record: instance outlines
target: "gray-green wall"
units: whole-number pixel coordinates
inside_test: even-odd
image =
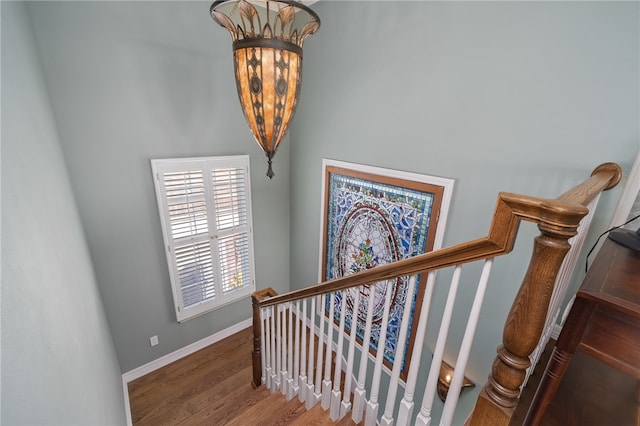
[[[2,68],[2,353],[1,378],[2,408],[0,423],[7,425],[116,425],[125,423],[123,391],[119,367],[66,167],[24,4],[12,2],[1,2]]]
[[[321,163],[323,157],[456,179],[444,243],[445,247],[486,235],[499,190],[553,198],[590,175],[594,167],[605,161],[618,162],[627,173],[639,148],[639,4],[635,2],[355,2],[321,1],[313,5],[323,21],[318,33],[306,41],[302,101],[291,134],[292,185],[291,194],[291,286],[293,290],[317,281],[319,251]],[[513,254],[497,260],[485,301],[467,373],[475,382],[484,383],[501,337],[503,323],[530,258],[531,240],[517,244]],[[604,195],[592,229],[599,234],[605,229],[620,192],[616,189]],[[468,311],[472,290],[463,291],[458,312]],[[459,319],[452,326],[453,340],[460,340],[465,322]],[[520,235],[529,238],[537,233],[536,227],[522,225]],[[436,318],[444,296],[439,288],[432,318]],[[455,348],[448,348],[445,358],[455,362]],[[593,232],[586,245],[594,243]]]
[[[73,292],[78,282],[97,282],[120,366],[116,374],[128,371],[250,317],[249,301],[240,302],[181,324],[176,323],[149,163],[149,158],[237,154],[251,155],[257,288],[273,287],[280,292],[317,282],[319,250],[321,161],[324,157],[452,178],[457,181],[444,244],[449,245],[486,235],[497,192],[506,191],[553,197],[584,178],[602,161],[616,161],[627,171],[639,147],[639,10],[637,2],[346,2],[322,0],[312,5],[322,18],[321,30],[306,41],[302,98],[290,135],[275,159],[275,180],[265,178],[265,160],[246,128],[235,96],[229,35],[208,17],[209,2],[28,2],[29,23],[20,9],[13,27],[18,39],[35,37],[26,68],[39,75],[24,84],[30,89],[7,99],[12,90],[3,85],[3,190],[10,170],[32,176],[14,166],[6,170],[6,113],[28,111],[30,120],[55,120],[56,132],[31,125],[14,148],[39,154],[59,139],[81,224],[62,226],[74,239],[86,239],[96,281],[65,277],[57,286]],[[531,252],[529,243],[517,245],[513,254],[497,261],[468,371],[473,380],[484,381],[507,313]],[[29,167],[43,173],[57,201],[17,213],[24,217],[38,216],[27,235],[52,228],[46,224],[69,194],[69,186],[60,182],[60,158],[53,166],[40,155]],[[47,255],[33,273],[43,275],[70,255],[83,259],[78,274],[93,274],[86,252],[60,251],[62,237],[31,236],[29,257],[11,253],[19,262],[33,262],[35,242],[45,244]],[[75,320],[67,337],[88,356],[94,352],[84,330],[95,326]],[[621,190],[604,195],[592,234],[604,230]],[[3,293],[7,284],[7,241],[19,231],[8,232],[7,193],[3,192]],[[34,329],[29,322],[21,334],[46,340],[59,338],[57,329]],[[3,3],[3,83],[8,69],[19,74],[22,64],[5,61],[5,8]],[[3,294],[3,363],[15,354],[5,346],[7,294]],[[102,361],[98,374],[117,369],[112,357]],[[103,321],[93,338],[108,346]],[[455,322],[453,339],[461,337],[462,322]],[[521,227],[524,237],[536,234],[534,227]],[[151,348],[148,338],[157,334],[161,344]],[[459,308],[468,308],[470,295],[463,295]],[[95,290],[86,306],[97,305]],[[37,59],[42,63],[44,85],[39,74]],[[3,382],[3,416],[7,396]],[[30,111],[50,108],[47,113],[35,114]],[[42,366],[47,375],[56,365]],[[79,313],[79,306],[61,318]]]
[[[155,158],[242,154],[250,154],[257,288],[274,287],[279,293],[289,290],[289,144],[285,143],[274,160],[275,177],[271,182],[266,176],[266,160],[247,128],[237,99],[233,71],[230,35],[209,17],[209,3],[201,2],[54,2],[30,3],[29,7],[67,163],[122,371],[126,372],[251,317],[251,306],[248,298],[180,324],[176,322],[158,212],[149,160]],[[158,334],[160,345],[151,348],[148,338]]]

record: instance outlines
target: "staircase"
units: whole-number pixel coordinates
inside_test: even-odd
[[[337,423],[331,421],[328,414],[319,405],[308,411],[297,397],[288,401],[281,393],[271,393],[264,385],[254,389],[251,384],[252,370],[250,353],[252,330],[248,328],[131,382],[128,386],[132,426],[190,425],[235,425],[242,426],[265,425],[356,425],[352,420],[344,419]]]
[[[309,411],[320,405],[335,423],[347,418],[367,426],[420,425],[463,423],[463,419],[454,420],[482,304],[495,257],[508,254],[514,246],[520,220],[536,223],[541,234],[533,240],[533,251],[529,266],[505,323],[503,337],[489,376],[466,423],[477,425],[509,425],[533,360],[537,361],[558,312],[554,312],[559,278],[582,221],[594,207],[601,192],[616,185],[621,177],[620,167],[606,162],[595,169],[590,178],[553,200],[500,192],[487,237],[471,241],[358,272],[279,296],[271,288],[253,293],[253,382],[255,386],[265,385],[272,392],[303,401]],[[435,325],[439,329],[434,349],[423,351],[432,296],[437,285],[443,286],[448,293],[442,316]],[[473,303],[465,318],[456,317],[456,323],[467,322],[461,343],[450,342],[448,336],[458,288],[474,294]],[[413,304],[412,297],[401,298],[393,318],[389,310],[397,294],[413,294],[416,285],[423,286],[424,294]],[[441,374],[445,350],[455,352],[455,368],[445,379]],[[449,389],[441,414],[435,401],[436,388],[445,386]],[[463,268],[479,276],[461,280]],[[450,281],[435,279],[443,270]],[[306,330],[310,330],[319,340],[307,339]],[[409,325],[416,333],[409,345]],[[336,359],[336,372],[332,367],[331,357]],[[426,379],[419,373],[429,371]],[[468,268],[474,262],[480,266]]]
[[[168,379],[165,372],[155,379],[144,377],[129,384],[132,417],[134,425],[183,424],[285,425],[292,424],[430,425],[438,422],[443,425],[463,423],[454,417],[478,318],[494,258],[509,253],[514,245],[519,223],[524,220],[536,223],[541,233],[534,241],[532,258],[504,326],[503,345],[499,346],[488,380],[478,396],[475,407],[465,423],[473,425],[507,426],[513,417],[534,353],[543,336],[558,275],[582,220],[601,192],[616,185],[622,176],[618,165],[605,163],[594,170],[590,178],[553,200],[503,193],[499,195],[492,223],[487,237],[373,268],[283,295],[277,295],[269,288],[253,294],[253,336],[229,349],[218,348],[215,360],[200,355],[191,367],[175,367],[177,379]],[[444,407],[434,402],[445,347],[462,268],[474,262],[481,263],[479,278],[463,281],[460,287],[475,294],[456,361]],[[407,294],[412,294],[420,274],[427,277],[424,295],[415,306],[420,309],[414,344],[406,345],[409,315],[390,322],[390,296],[401,281],[408,286]],[[424,337],[432,294],[436,285],[444,285],[448,292],[435,347],[425,349]],[[411,350],[411,362],[406,368],[406,376],[401,380],[401,362],[385,365],[387,351],[385,338],[388,325],[400,331],[394,349],[396,359],[404,359]],[[370,352],[374,303],[379,304],[378,350]],[[451,281],[436,282],[436,271],[451,268]],[[252,345],[252,366],[243,366],[245,349]],[[178,396],[154,401],[149,395],[160,395],[177,392]],[[411,298],[406,297],[403,312],[411,312]],[[189,377],[199,377],[203,383],[189,383]],[[351,324],[357,332],[348,332],[344,324]],[[255,390],[248,393],[250,380]]]
[[[259,402],[228,423],[229,426],[266,425],[289,425],[293,426],[322,425],[331,425],[346,426],[357,425],[351,419],[343,419],[334,423],[329,417],[328,413],[322,409],[321,405],[316,405],[312,409],[307,411],[304,403],[299,401],[297,398],[287,401],[283,395],[276,393],[271,393],[264,387],[260,387],[254,391],[263,399]]]

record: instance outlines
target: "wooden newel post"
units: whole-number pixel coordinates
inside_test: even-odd
[[[528,220],[537,223],[541,233],[535,240],[533,254],[527,271],[515,300],[507,317],[503,333],[503,344],[499,346],[488,380],[477,399],[476,405],[467,423],[473,425],[508,426],[510,422],[520,394],[520,388],[526,377],[526,371],[530,365],[529,357],[539,342],[544,326],[557,275],[570,246],[568,240],[576,234],[580,221],[588,212],[586,206],[602,191],[612,188],[620,181],[622,174],[620,167],[613,163],[604,163],[596,168],[589,179],[553,200],[546,200],[515,196],[511,194],[501,194],[501,202],[505,203],[520,220]]]
[[[252,361],[253,370],[252,377],[252,386],[255,388],[261,385],[262,370],[261,353],[261,324],[259,302],[254,293],[251,298],[252,301],[253,321],[253,338]]]
[[[252,386],[254,389],[258,387],[262,384],[262,349],[261,345],[262,327],[262,323],[260,313],[260,302],[265,299],[271,297],[276,296],[277,292],[271,288],[266,288],[266,289],[254,292],[251,296],[253,316],[253,338],[252,361],[253,372],[252,379]]]
[[[557,273],[570,246],[568,239],[574,234],[580,219],[574,226],[563,229],[553,229],[543,224],[538,225],[542,233],[535,239],[532,258],[522,284],[506,320],[503,335],[503,344],[498,347],[496,357],[488,380],[479,397],[469,424],[486,425],[508,425],[518,402],[521,387],[526,377],[526,372],[531,363],[529,357],[536,347],[541,336],[546,319],[547,311],[553,291]]]

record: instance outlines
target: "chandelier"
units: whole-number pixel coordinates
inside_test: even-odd
[[[293,117],[300,93],[302,70],[302,47],[304,40],[318,30],[320,23],[318,15],[308,7],[297,1],[287,0],[268,1],[264,0],[219,0],[212,4],[210,10],[213,19],[230,33],[233,41],[234,67],[237,90],[242,109],[248,124],[256,140],[267,156],[268,166],[267,177],[273,178],[272,160],[284,136]]]

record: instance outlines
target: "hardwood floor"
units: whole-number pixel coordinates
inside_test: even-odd
[[[251,388],[251,329],[246,329],[219,342],[129,383],[128,387],[133,425],[233,425],[237,426],[270,425],[334,425],[319,404],[307,412],[297,398],[288,401],[279,393],[272,394],[263,386],[257,389]],[[577,353],[544,421],[544,426],[640,426],[640,388],[637,381]],[[524,392],[511,425],[518,426],[522,424],[529,403],[541,374],[540,370],[533,376]],[[537,370],[543,369],[551,349],[551,343],[547,348]],[[350,419],[343,419],[338,425],[355,425]]]
[[[263,386],[257,389],[251,388],[251,350],[252,334],[249,328],[129,383],[128,387],[133,425],[235,425],[239,426],[258,425],[333,425],[325,411],[318,405],[308,412],[296,397],[289,402],[279,393],[272,394]],[[355,425],[352,421],[344,419],[338,425]]]

